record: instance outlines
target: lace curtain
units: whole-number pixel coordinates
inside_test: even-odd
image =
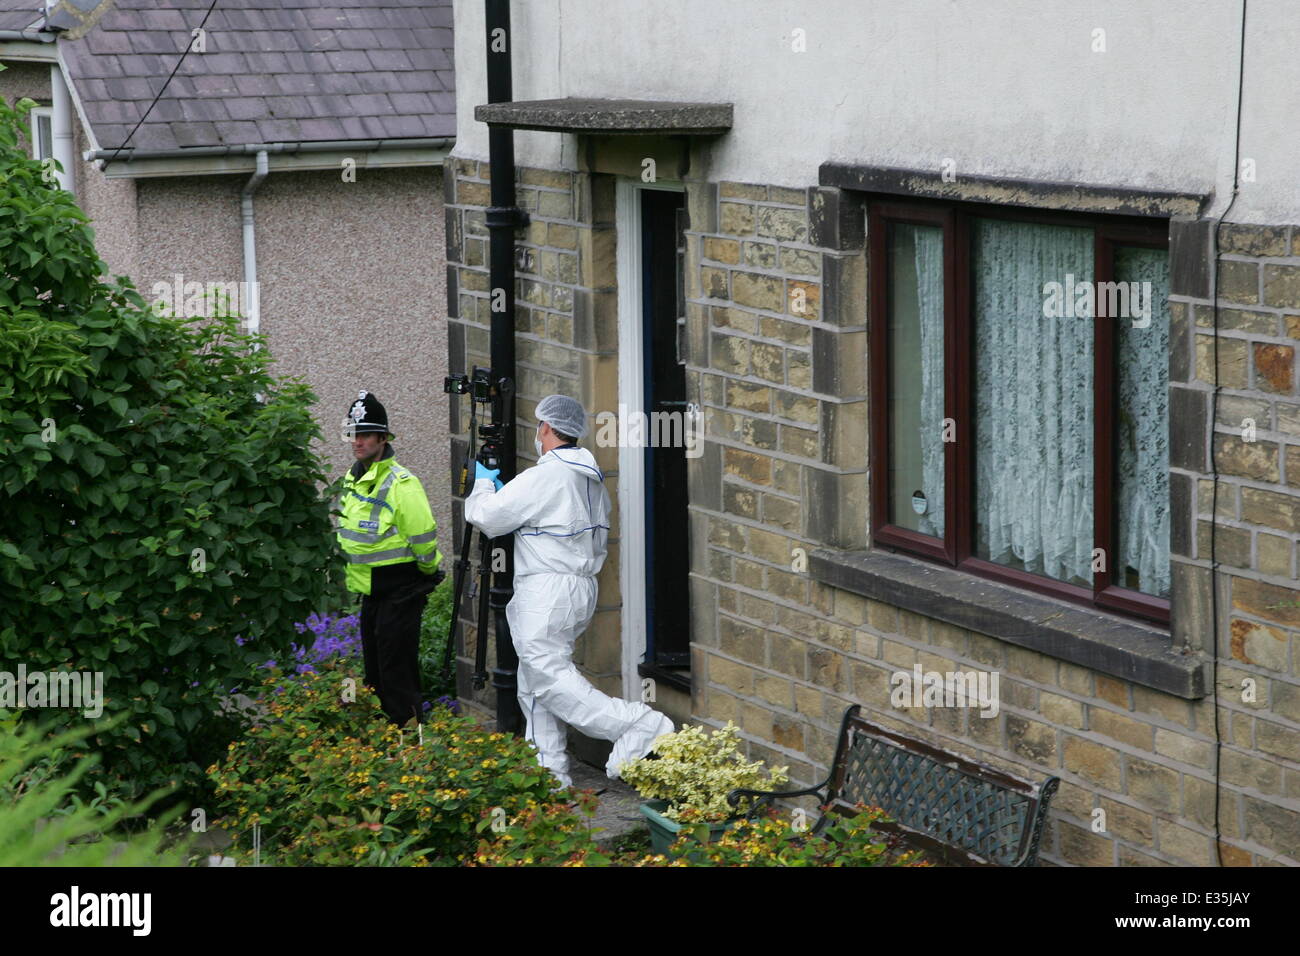
[[[1091,229],[990,220],[973,221],[973,247],[976,369],[976,554],[989,560],[1086,586],[1092,584],[1093,514],[1093,322],[1087,317],[1044,316],[1045,282],[1093,282],[1093,234]]]
[[[1169,531],[1168,362],[1170,329],[1167,303],[1168,287],[1168,255],[1162,250],[1123,246],[1115,251],[1116,280],[1137,283],[1149,292],[1149,325],[1134,328],[1133,321],[1144,322],[1141,316],[1116,319],[1118,350],[1118,481],[1117,496],[1118,534],[1117,583],[1157,596],[1168,596],[1170,587]],[[1127,568],[1137,570],[1137,581],[1127,580]]]
[[[944,411],[944,328],[943,231],[938,227],[914,227],[918,313],[921,343],[921,448],[923,489],[928,501],[928,511],[920,517],[918,528],[922,533],[943,537],[945,506],[944,483],[944,444],[942,438]]]

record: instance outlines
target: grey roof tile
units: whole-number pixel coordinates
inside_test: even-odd
[[[264,142],[294,141],[301,139],[301,129],[296,119],[289,119],[274,118],[256,121],[260,136]]]
[[[299,120],[299,126],[301,130],[303,139],[308,141],[315,140],[322,141],[337,138],[340,131],[340,126],[336,120],[330,119],[311,118]]]
[[[381,94],[398,88],[396,78],[400,74],[390,73],[361,73],[353,75],[357,85],[359,92]]]
[[[258,97],[247,97],[238,96],[225,98],[224,104],[232,120],[254,120],[268,118],[270,114],[264,98]]]
[[[237,97],[239,92],[235,82],[235,77],[228,75],[198,75],[191,77],[182,76],[178,74],[172,81],[167,93],[175,93],[187,86],[192,87],[197,95],[208,96],[220,96]]]
[[[133,54],[152,54],[169,55],[174,59],[186,49],[190,42],[189,32],[175,31],[159,31],[148,30],[131,32],[122,34],[129,37]]]
[[[207,21],[207,51],[189,53],[129,145],[143,149],[307,139],[327,140],[454,135],[455,115],[452,37],[452,0],[221,0]],[[81,103],[101,147],[117,147],[144,114],[190,42],[190,32],[207,14],[210,0],[114,0],[84,37],[59,41]],[[27,23],[37,22],[40,0],[0,0],[0,25],[9,26],[19,3],[38,8]],[[97,9],[104,0],[70,0]]]
[[[37,4],[31,0],[21,0],[20,4],[12,0],[8,0],[0,6],[0,29],[13,30],[22,30],[36,27],[43,18],[41,14],[37,9]]]
[[[317,73],[315,77],[322,92],[329,93],[352,93],[361,92],[357,74]]]
[[[178,121],[183,121],[187,119],[182,108],[182,101],[165,97],[159,99],[148,116],[145,125],[152,126]],[[143,115],[152,100],[152,99],[141,101],[131,105],[138,107],[138,115]]]
[[[129,34],[122,31],[92,31],[87,38],[89,47],[93,53],[100,54],[110,53],[117,54],[129,54],[133,52]]]
[[[245,59],[249,71],[253,73],[268,73],[281,74],[289,71],[289,64],[286,54],[282,52],[263,51],[245,53]]]
[[[274,75],[254,74],[255,75],[235,76],[235,83],[240,95],[248,96],[265,95],[274,95],[278,93],[279,89]]]
[[[330,94],[330,95],[307,96],[307,98],[314,117],[339,117],[351,115],[349,104],[344,96]]]
[[[281,96],[277,97],[267,97],[265,100],[270,117],[287,118],[304,117],[312,115],[310,104],[305,96]]]
[[[407,50],[408,57],[416,69],[426,69],[439,70],[452,68],[452,61],[449,50],[425,48],[421,49]]]
[[[179,102],[183,116],[186,120],[197,121],[205,121],[217,123],[231,118],[224,101],[217,99],[192,99],[171,102]],[[157,107],[150,118],[157,116]],[[159,106],[163,105],[161,100]]]
[[[387,136],[395,138],[417,138],[427,135],[427,126],[422,117],[414,115],[399,115],[397,116],[385,116],[378,118],[385,129]]]
[[[348,104],[355,114],[362,117],[385,115],[389,115],[396,112],[387,96],[383,94],[359,94],[346,96]]]
[[[224,144],[250,144],[259,142],[261,138],[256,123],[249,121],[231,120],[217,125],[222,135]]]
[[[343,49],[338,40],[338,31],[330,30],[317,30],[309,32],[296,34],[299,48],[309,52],[324,52],[337,51]]]
[[[196,122],[183,122],[170,122],[170,129],[178,147],[221,145],[221,140],[213,123]],[[148,123],[140,132],[150,129]],[[137,142],[137,146],[142,145]]]
[[[363,28],[338,31],[334,33],[341,49],[356,49],[367,50],[379,46],[378,33],[388,31],[379,31]]]
[[[368,72],[373,68],[365,52],[359,51],[338,51],[327,54],[330,66],[334,70],[340,72]]]
[[[354,116],[344,116],[339,119],[339,124],[345,133],[342,138],[349,139],[364,139],[370,136],[365,127],[359,118]]]
[[[427,93],[421,92],[417,93],[389,93],[388,97],[399,115],[434,113],[436,111],[430,98]]]
[[[320,87],[315,75],[306,73],[283,73],[276,76],[277,83],[280,90],[287,94],[302,94],[319,92]]]
[[[367,54],[374,69],[380,71],[386,70],[403,71],[415,69],[410,59],[404,50],[370,50]]]
[[[359,117],[364,134],[366,138],[382,139],[387,137],[387,132],[383,125],[380,121],[379,117],[367,115]]]
[[[321,8],[306,11],[307,20],[311,27],[318,29],[346,28],[352,25],[349,13],[337,7]]]
[[[153,82],[142,77],[107,78],[104,83],[109,95],[116,100],[137,100],[141,99],[152,100],[162,85],[162,77]]]

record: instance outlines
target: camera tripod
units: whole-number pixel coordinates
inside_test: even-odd
[[[506,425],[498,420],[478,425],[477,412],[479,403],[509,409],[514,387],[513,380],[502,378],[493,384],[489,369],[475,367],[472,376],[446,376],[443,391],[449,394],[471,394],[469,444],[463,465],[458,495],[468,497],[473,485],[471,470],[477,462],[489,469],[500,469],[502,462],[502,446]],[[449,684],[454,681],[455,643],[460,624],[459,611],[465,581],[470,577],[472,536],[477,530],[479,537],[479,558],[477,576],[470,593],[471,600],[477,598],[477,636],[475,652],[475,666],[471,679],[474,690],[482,690],[487,684],[486,654],[487,650],[490,584],[493,570],[491,566],[492,538],[465,520],[458,560],[454,564],[452,616],[444,652],[444,678]],[[476,439],[482,439],[482,446],[475,452]]]

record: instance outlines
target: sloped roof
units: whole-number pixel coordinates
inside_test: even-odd
[[[44,22],[44,6],[41,0],[0,0],[0,30],[20,31],[30,28],[37,28]]]
[[[206,52],[190,52],[129,144],[138,151],[278,142],[421,138],[455,136],[452,0],[218,0],[205,25]],[[119,148],[165,83],[213,0],[64,0],[53,25],[72,24],[58,42],[82,108],[101,150]],[[41,0],[0,0],[4,7],[39,4]],[[78,30],[76,18],[87,11],[94,24]]]

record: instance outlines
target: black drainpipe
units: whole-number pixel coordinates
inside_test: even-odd
[[[499,395],[494,407],[494,420],[503,424],[500,479],[507,482],[516,475],[515,381],[515,309],[514,232],[527,223],[527,215],[516,205],[513,130],[507,127],[489,127],[490,205],[484,215],[490,238],[490,285],[491,295],[490,360],[494,382],[509,379],[512,388]],[[524,726],[517,698],[517,658],[504,609],[513,595],[514,558],[512,534],[493,541],[493,554],[498,547],[504,552],[504,569],[495,572],[488,602],[495,613],[496,665],[491,675],[496,694],[497,730],[519,734]],[[512,101],[510,10],[509,0],[484,0],[487,49],[487,90],[489,103]]]

